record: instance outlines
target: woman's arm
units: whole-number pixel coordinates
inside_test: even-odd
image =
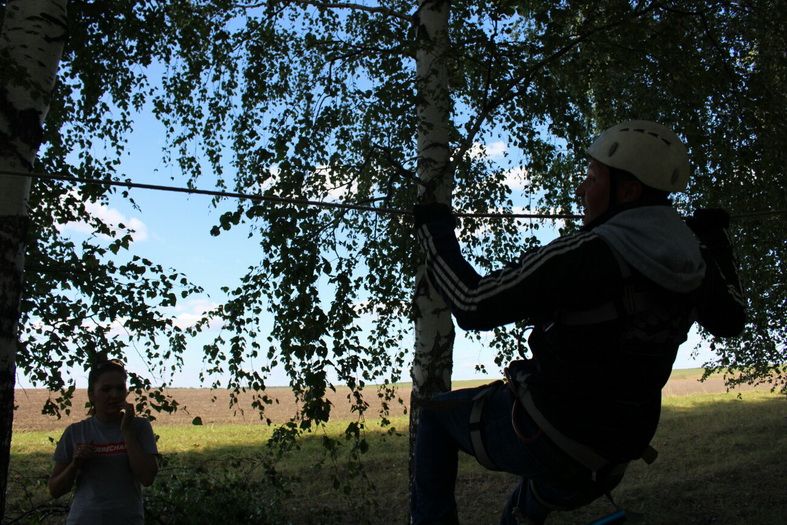
[[[48,481],[48,489],[53,498],[59,497],[69,492],[72,488],[82,465],[94,455],[94,448],[93,444],[82,443],[75,446],[72,461],[68,463],[56,463],[52,473]]]
[[[121,424],[121,429],[123,434],[130,467],[135,479],[145,487],[152,485],[158,470],[158,463],[155,454],[148,453],[143,448],[140,442],[140,438],[136,433],[134,427],[134,408],[132,404],[127,404]]]
[[[68,464],[60,463],[56,463],[48,482],[48,489],[50,494],[53,498],[57,498],[69,492],[73,486],[78,470],[73,462]]]

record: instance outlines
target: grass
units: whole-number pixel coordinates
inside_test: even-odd
[[[616,500],[628,510],[643,514],[640,524],[743,524],[782,525],[787,514],[784,471],[787,454],[787,402],[784,397],[764,392],[747,392],[740,399],[734,394],[708,394],[666,398],[660,427],[653,444],[661,454],[651,467],[639,462],[632,464],[622,484],[615,491]],[[408,443],[406,417],[391,420],[398,433],[383,433],[371,422],[367,422],[369,450],[363,457],[365,472],[374,490],[349,474],[350,466],[341,452],[335,460],[323,454],[322,435],[341,437],[348,422],[331,423],[323,430],[300,439],[297,450],[275,464],[289,493],[273,492],[262,455],[271,430],[261,425],[162,426],[155,429],[160,436],[159,449],[168,460],[151,492],[157,502],[192,492],[220,497],[222,492],[236,492],[269,505],[276,503],[283,514],[276,519],[298,524],[358,523],[365,517],[373,523],[406,523]],[[8,516],[14,516],[34,506],[53,505],[44,490],[54,444],[48,438],[58,436],[51,432],[15,433],[13,441]],[[462,455],[456,492],[463,524],[497,523],[498,513],[517,480],[513,475],[485,471],[472,458]],[[583,524],[613,509],[602,499],[576,512],[554,514],[549,525]],[[225,513],[246,502],[223,500],[209,504],[225,507]],[[52,511],[61,519],[65,501],[58,501]],[[365,504],[376,500],[376,508]]]

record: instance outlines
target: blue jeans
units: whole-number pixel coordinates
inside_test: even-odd
[[[501,525],[512,525],[517,523],[513,512],[515,508],[536,523],[542,522],[550,511],[536,499],[529,487],[530,479],[537,483],[539,495],[551,503],[573,502],[588,489],[585,483],[565,483],[565,477],[583,479],[589,475],[570,460],[547,439],[535,423],[522,411],[517,423],[522,439],[515,433],[512,423],[513,394],[503,385],[499,385],[486,396],[481,422],[481,435],[487,454],[499,470],[522,476],[522,480],[509,499],[500,521]],[[411,513],[413,525],[450,524],[458,523],[454,492],[458,463],[458,449],[474,456],[469,429],[469,420],[474,398],[483,387],[453,391],[435,397],[443,406],[421,409],[415,447],[415,472],[411,496]]]

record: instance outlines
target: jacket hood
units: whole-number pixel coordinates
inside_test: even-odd
[[[706,267],[700,251],[699,242],[693,233],[673,208],[669,206],[645,206],[622,211],[592,230],[598,235],[630,265],[655,283],[670,291],[681,293],[687,293],[699,287],[704,277]]]

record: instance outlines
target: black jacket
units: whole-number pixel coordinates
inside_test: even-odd
[[[568,436],[592,447],[612,462],[637,458],[654,435],[660,414],[661,390],[670,374],[679,345],[685,341],[696,312],[698,294],[707,271],[697,239],[671,207],[655,206],[626,210],[593,230],[564,236],[539,249],[524,254],[516,263],[481,277],[462,256],[453,229],[453,219],[443,211],[423,218],[417,236],[426,254],[428,277],[450,306],[459,326],[469,330],[484,330],[522,319],[534,326],[529,339],[533,373],[527,380],[537,406],[552,424]],[[731,295],[729,310],[716,313],[737,321],[744,309],[736,276],[732,276],[733,286],[720,286],[716,293]]]

